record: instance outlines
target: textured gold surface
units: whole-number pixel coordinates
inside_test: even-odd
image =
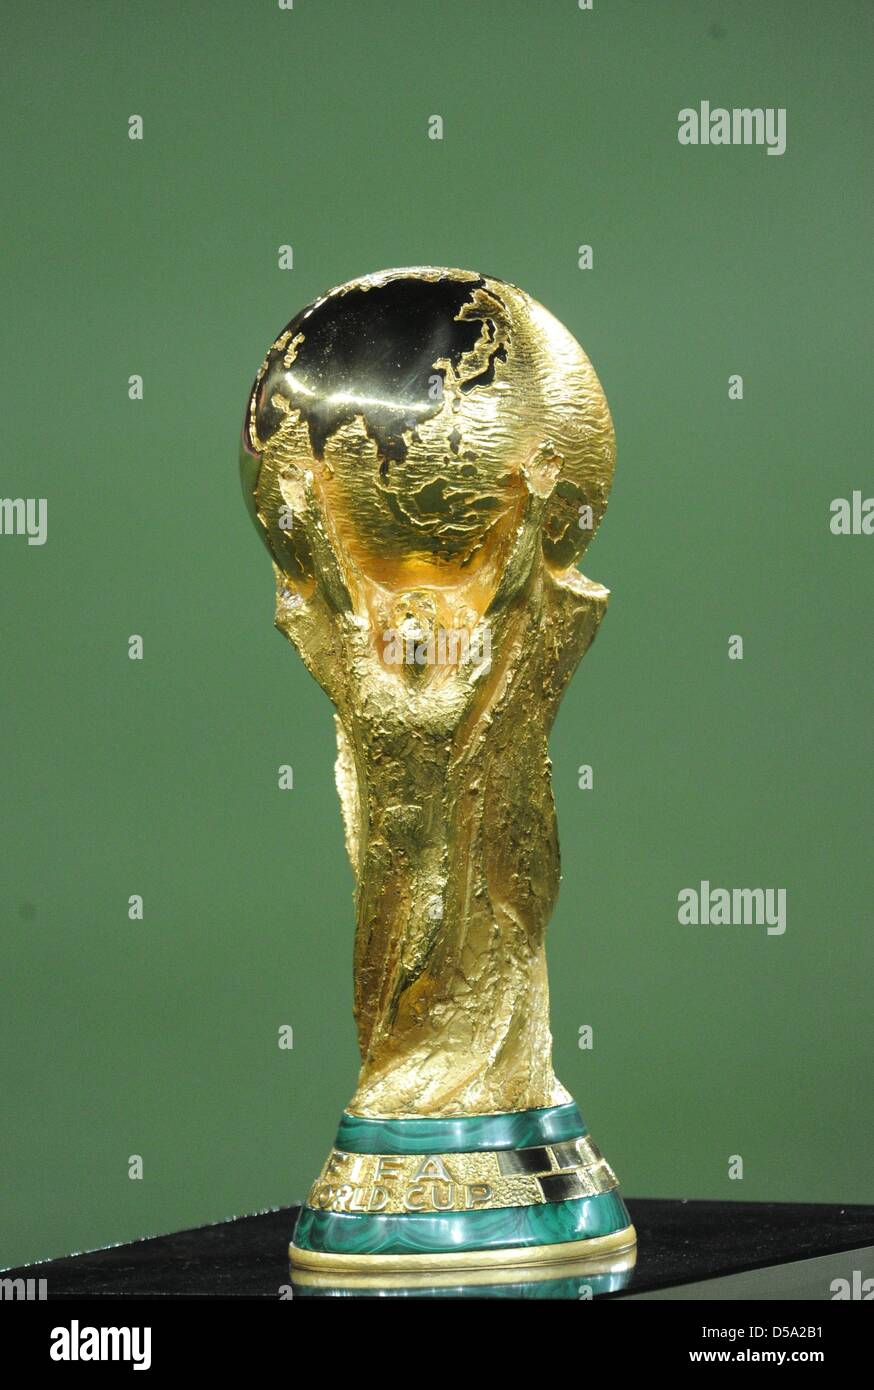
[[[546,310],[514,286],[465,272],[430,269],[382,273],[330,292],[336,297],[410,276],[476,281],[467,315],[484,326],[477,342],[457,363],[435,361],[445,380],[442,404],[402,437],[388,467],[358,415],[331,434],[318,458],[300,409],[293,408],[297,357],[306,348],[307,325],[274,343],[253,391],[245,444],[257,463],[252,501],[276,562],[276,625],[292,642],[337,709],[337,782],[356,887],[355,1011],[363,1067],[349,1111],[370,1116],[481,1114],[561,1104],[570,1099],[552,1070],[544,934],[559,885],[559,853],[546,742],[565,686],[598,630],[608,592],[572,568],[606,505],[614,458],[612,422],[597,377],[578,343]],[[488,638],[490,665],[472,648],[453,661],[392,665],[386,661],[385,633],[400,630],[423,645],[448,629]],[[256,403],[266,384],[278,426],[267,441],[258,437]]]
[[[604,1158],[592,1156],[591,1147],[559,1156],[554,1147],[509,1152],[514,1159],[526,1153],[539,1156],[527,1171],[507,1173],[505,1167],[506,1150],[424,1155],[349,1154],[334,1149],[308,1195],[306,1204],[314,1209],[355,1214],[398,1214],[406,1212],[458,1211],[531,1205],[552,1200],[539,1181],[539,1175],[573,1174],[579,1189],[566,1192],[559,1200],[602,1193],[617,1186],[616,1176]],[[569,1152],[571,1143],[556,1147]],[[587,1143],[578,1139],[573,1146]]]
[[[289,1250],[295,1282],[303,1282],[310,1276],[336,1276],[361,1280],[361,1286],[378,1285],[385,1275],[402,1277],[412,1285],[422,1275],[422,1282],[433,1284],[433,1275],[449,1275],[462,1271],[484,1271],[483,1283],[497,1282],[501,1269],[512,1269],[516,1280],[524,1280],[527,1268],[536,1277],[550,1277],[550,1270],[558,1277],[575,1273],[616,1272],[613,1257],[625,1256],[627,1261],[620,1264],[618,1269],[631,1268],[636,1260],[636,1228],[630,1226],[609,1235],[541,1246],[430,1254],[381,1255],[377,1254],[351,1255],[303,1250],[291,1244]],[[600,1261],[610,1258],[605,1266]],[[327,1285],[336,1280],[325,1279]]]

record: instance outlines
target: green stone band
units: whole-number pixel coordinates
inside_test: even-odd
[[[475,1250],[490,1251],[559,1243],[608,1235],[630,1226],[629,1214],[616,1189],[596,1196],[521,1207],[436,1214],[353,1215],[302,1208],[292,1243],[297,1249],[338,1254],[435,1254]]]
[[[587,1131],[577,1105],[570,1104],[522,1111],[448,1118],[432,1117],[401,1119],[359,1117],[344,1111],[338,1129],[336,1148],[349,1153],[376,1154],[412,1154],[455,1153],[522,1148],[573,1139],[585,1135]]]

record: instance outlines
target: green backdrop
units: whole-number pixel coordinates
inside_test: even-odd
[[[615,413],[619,453],[613,500],[584,568],[614,592],[602,632],[566,696],[552,744],[565,880],[549,939],[557,1068],[631,1195],[851,1202],[871,1201],[871,537],[831,534],[831,499],[874,492],[870,456],[870,210],[865,178],[872,6],[852,0],[617,1],[429,0],[225,0],[3,4],[5,185],[2,496],[48,499],[48,543],[0,535],[2,1094],[1,1265],[45,1257],[299,1200],[323,1160],[357,1071],[351,1004],[352,883],[342,844],[329,703],[272,625],[272,572],[239,496],[236,448],[246,394],[267,344],[295,311],[328,286],[382,266],[433,263],[475,268],[518,283],[565,321],[590,353]],[[701,102],[787,108],[787,151],[679,146],[677,112]],[[705,878],[715,885],[787,889],[788,928],[680,926],[676,895]],[[277,789],[282,763],[294,765],[294,791]],[[580,764],[594,766],[594,789],[577,788]],[[744,660],[728,660],[729,636],[744,637]],[[128,920],[130,895],[143,895],[144,920]],[[744,399],[729,400],[728,376],[743,375]],[[129,635],[143,636],[144,660],[128,659]],[[294,246],[294,269],[278,269],[280,245]],[[128,139],[129,115],[143,116],[144,139]],[[593,246],[593,269],[578,269],[579,245]],[[432,114],[444,118],[443,141],[427,138]],[[143,400],[127,397],[132,374],[143,376]],[[579,1049],[580,1026],[594,1028],[594,1048]]]

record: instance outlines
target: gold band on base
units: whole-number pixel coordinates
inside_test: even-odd
[[[518,1278],[533,1277],[560,1277],[579,1272],[598,1273],[592,1264],[603,1256],[632,1252],[636,1245],[636,1230],[630,1226],[605,1236],[538,1246],[419,1254],[348,1254],[303,1250],[291,1243],[289,1250],[293,1276],[300,1284],[329,1285],[338,1277],[374,1286],[406,1276],[407,1281],[427,1276],[427,1282],[454,1282],[458,1273],[473,1273],[483,1276],[464,1282],[496,1283],[510,1271]],[[609,1270],[617,1267],[611,1260]]]

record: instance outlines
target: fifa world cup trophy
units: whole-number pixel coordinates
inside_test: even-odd
[[[561,878],[547,739],[564,689],[599,628],[609,594],[575,568],[606,507],[615,455],[612,421],[600,382],[578,342],[547,310],[515,286],[475,272],[430,267],[387,270],[337,287],[300,312],[271,345],[251,391],[244,421],[241,463],[245,498],[274,562],[277,622],[334,705],[337,742],[336,778],[355,883],[354,1000],[362,1069],[330,1153],[303,1206],[290,1251],[297,1279],[411,1277],[554,1266],[634,1249],[635,1234],[612,1172],[587,1131],[577,1106],[553,1072],[544,935]]]

